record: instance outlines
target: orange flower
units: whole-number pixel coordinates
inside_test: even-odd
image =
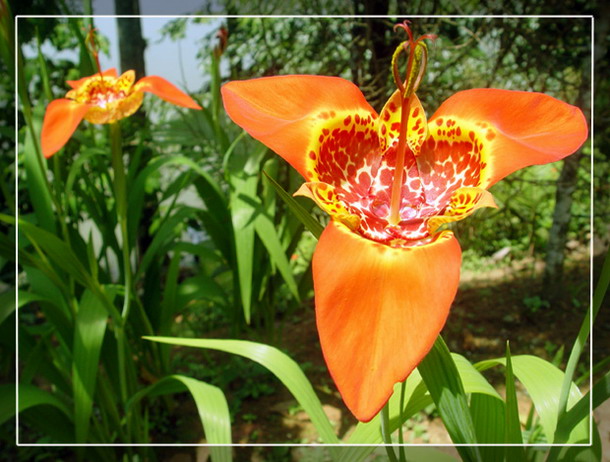
[[[152,93],[173,104],[192,109],[202,109],[192,98],[164,79],[157,76],[148,76],[141,79],[134,85],[135,74],[132,69],[118,76],[115,68],[100,73],[74,81],[67,82],[73,90],[68,91],[65,98],[54,100],[47,107],[43,123],[41,138],[42,150],[44,155],[47,159],[64,146],[76,129],[83,118],[92,123],[103,124],[112,123],[129,116],[138,110],[142,103],[144,92]]]
[[[444,223],[463,219],[480,207],[496,206],[487,188],[514,171],[530,165],[556,161],[576,151],[587,138],[587,124],[580,109],[543,94],[492,89],[477,89],[459,92],[444,102],[428,122],[413,85],[405,92],[401,84],[378,116],[355,85],[336,77],[293,75],[231,82],[221,88],[225,109],[233,121],[289,162],[307,181],[297,193],[310,197],[332,217],[318,243],[312,260],[317,324],[323,353],[331,374],[348,408],[360,421],[370,421],[391,397],[394,384],[405,380],[431,348],[445,321],[458,287],[461,258],[461,247],[451,231],[438,229]],[[397,163],[404,165],[399,171],[397,211],[392,218],[392,193]]]

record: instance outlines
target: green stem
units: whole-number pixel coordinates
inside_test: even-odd
[[[130,312],[132,287],[132,272],[130,256],[130,243],[128,234],[127,211],[127,200],[125,168],[123,161],[122,142],[120,127],[119,123],[112,123],[110,126],[111,150],[112,154],[112,165],[114,173],[113,185],[115,197],[117,218],[120,230],[122,242],[123,273],[124,279],[125,294],[122,315],[125,322]]]
[[[125,331],[125,325],[130,311],[132,288],[132,276],[127,225],[127,202],[125,168],[123,160],[122,139],[119,123],[110,123],[110,137],[113,174],[113,184],[115,199],[117,218],[122,239],[121,246],[123,261],[124,293],[122,313],[121,312],[122,326],[115,326],[115,335],[117,343],[119,377],[121,398],[123,404],[127,402],[129,394],[126,373],[127,359],[126,354],[128,346],[126,342]],[[127,415],[127,442],[131,439],[130,424],[130,417]]]
[[[389,402],[381,409],[381,429],[382,435],[389,461],[392,462],[398,462],[392,446],[392,442],[391,438],[389,416]]]
[[[404,440],[402,427],[404,422],[404,403],[406,388],[406,380],[401,383],[400,403],[399,414],[399,422],[400,422],[398,435],[399,445],[399,462],[406,462],[406,457],[404,445]]]

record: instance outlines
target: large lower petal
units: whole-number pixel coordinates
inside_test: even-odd
[[[147,76],[139,80],[134,87],[133,92],[148,92],[154,94],[164,100],[176,105],[192,109],[202,109],[191,97],[163,78],[156,76]]]
[[[477,141],[476,150],[481,152],[481,178],[478,187],[487,188],[509,174],[521,168],[536,164],[543,164],[559,160],[576,151],[588,137],[588,127],[582,111],[578,108],[541,93],[491,89],[474,89],[456,93],[444,102],[429,121],[429,141],[438,136],[443,137],[459,128],[463,139]]]
[[[83,118],[89,107],[88,105],[79,103],[66,99],[58,99],[52,101],[47,107],[44,118],[41,135],[41,145],[43,154],[47,159],[63,147],[72,135]]]
[[[407,248],[392,248],[364,238],[350,230],[345,225],[332,221],[323,232],[314,254],[313,267],[317,324],[323,353],[331,374],[348,408],[360,421],[368,421],[375,416],[391,396],[393,385],[405,379],[429,351],[444,324],[458,287],[461,253],[458,242],[450,231],[441,233],[429,244]]]
[[[335,77],[291,75],[285,76],[260,78],[244,81],[236,81],[225,84],[221,89],[224,106],[228,114],[235,123],[243,128],[253,137],[269,147],[286,160],[308,181],[315,180],[316,176],[307,162],[313,162],[317,154],[311,150],[312,142],[324,136],[321,127],[330,120],[341,117],[340,125],[350,126],[356,120],[373,120],[377,114],[369,105],[359,89],[351,82]]]

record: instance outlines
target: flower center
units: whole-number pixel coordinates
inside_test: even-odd
[[[116,101],[123,99],[127,96],[125,91],[120,89],[115,88],[107,76],[103,81],[101,78],[95,82],[95,84],[90,87],[88,93],[89,99],[89,103],[103,108]]]

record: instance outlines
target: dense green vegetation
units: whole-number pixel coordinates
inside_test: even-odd
[[[4,202],[1,223],[0,353],[2,441],[14,441],[14,386],[19,387],[19,442],[24,443],[92,443],[83,449],[21,447],[18,454],[23,460],[156,460],[166,456],[149,448],[94,447],[96,443],[192,443],[230,443],[244,437],[243,423],[257,422],[269,435],[246,435],[240,442],[296,443],[267,429],[280,425],[255,406],[289,390],[293,414],[304,410],[316,429],[315,442],[381,444],[380,415],[345,438],[321,408],[336,392],[314,343],[315,359],[294,360],[301,340],[295,337],[312,313],[311,257],[318,233],[328,218],[308,200],[289,196],[302,184],[298,174],[268,149],[240,131],[225,115],[218,90],[224,81],[293,73],[341,76],[356,83],[378,112],[394,89],[388,65],[400,37],[391,30],[396,18],[177,18],[166,25],[164,39],[199,41],[198,60],[208,83],[193,95],[203,111],[186,110],[146,96],[142,114],[119,121],[121,138],[106,126],[82,123],[63,150],[46,161],[41,155],[39,138],[45,107],[68,90],[66,82],[96,72],[84,38],[85,19],[20,18],[16,48],[12,42],[12,20],[5,14],[2,25],[0,150]],[[570,337],[546,346],[546,355],[520,344],[512,356],[501,337],[498,357],[474,358],[448,341],[453,357],[441,339],[407,384],[407,403],[395,392],[388,408],[388,429],[411,428],[423,414],[440,416],[453,442],[535,443],[588,441],[588,400],[571,381],[587,381],[588,359],[578,360],[589,333],[586,321],[573,350],[572,343],[588,307],[588,275],[574,269],[577,264],[588,268],[592,183],[595,203],[595,232],[606,237],[608,205],[608,80],[598,77],[608,63],[596,55],[596,75],[591,75],[591,22],[589,18],[424,18],[412,19],[415,35],[433,34],[427,76],[417,93],[429,115],[452,93],[470,88],[489,87],[543,92],[580,107],[591,124],[591,79],[596,78],[594,151],[586,142],[572,167],[577,174],[565,180],[562,162],[519,170],[491,189],[499,208],[479,210],[471,218],[451,225],[463,248],[463,271],[480,275],[499,266],[512,274],[524,265],[532,289],[515,295],[522,304],[502,310],[495,323],[508,323],[505,312],[548,332],[555,307],[571,313]],[[578,448],[550,451],[461,447],[458,455],[465,460],[574,460]],[[373,11],[366,2],[308,6],[315,11],[396,15],[401,9],[392,1],[388,11]],[[607,352],[596,353],[594,406],[608,398]],[[563,278],[542,286],[543,263],[553,251],[564,255]],[[364,460],[374,447],[327,450],[329,460]],[[534,408],[519,421],[515,376],[527,390]],[[60,50],[79,50],[75,61],[43,54],[42,43]],[[557,228],[557,202],[572,200],[566,227]],[[463,14],[503,13],[475,2],[462,2]],[[225,13],[263,12],[245,2],[230,2]],[[220,53],[216,27],[210,32],[210,21],[229,30],[227,45]],[[593,447],[581,449],[580,457],[599,458],[600,448],[595,426]],[[609,271],[606,263],[593,308],[601,306]],[[445,1],[433,11],[419,1],[417,14],[450,13]],[[231,460],[231,448],[213,447],[211,460]],[[505,300],[492,282],[477,297]],[[289,460],[289,453],[278,448],[265,452],[266,460]],[[121,143],[125,176],[121,178],[112,143]],[[507,426],[490,432],[485,420],[491,412]],[[18,96],[17,139],[10,122],[16,109],[11,90],[16,84]],[[15,378],[15,317],[18,321],[19,377]],[[528,3],[514,2],[515,13],[538,14]],[[448,327],[448,336],[477,328],[465,323]],[[198,38],[185,34],[187,23],[202,24]],[[60,2],[55,13],[65,14],[80,7]],[[493,385],[504,383],[507,398],[500,398]],[[452,390],[455,400],[441,401],[442,390]],[[12,81],[16,49],[18,81]],[[100,36],[101,51],[109,50],[106,39]],[[558,249],[548,246],[558,232]],[[493,368],[501,373],[489,376],[481,372]],[[278,5],[264,4],[270,14]],[[23,57],[25,46],[35,54]]]

